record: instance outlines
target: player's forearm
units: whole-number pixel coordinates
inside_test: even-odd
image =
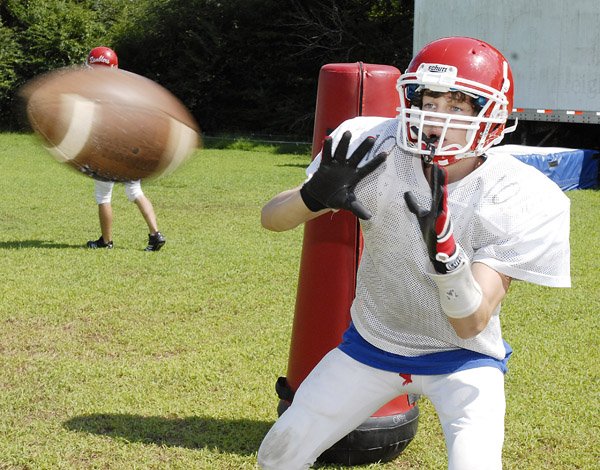
[[[300,197],[299,187],[281,193],[269,201],[263,208],[261,212],[261,223],[264,228],[273,231],[284,231],[289,230],[330,210],[326,209],[318,212],[311,212]]]
[[[463,339],[467,339],[475,337],[486,328],[497,305],[492,305],[487,298],[483,295],[481,302],[476,310],[468,316],[461,318],[456,318],[448,317],[449,322],[459,337]]]

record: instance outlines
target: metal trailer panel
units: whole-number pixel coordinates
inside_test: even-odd
[[[414,53],[430,41],[447,36],[471,36],[488,42],[501,51],[510,62],[515,82],[515,98],[513,116],[526,120],[600,123],[600,10],[600,0],[415,0],[414,33]]]

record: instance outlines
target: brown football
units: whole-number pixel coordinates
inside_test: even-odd
[[[103,67],[78,67],[59,69],[32,80],[23,89],[27,117],[34,131],[42,138],[44,147],[59,161],[67,163],[87,175],[101,179],[117,181],[134,180],[158,176],[174,171],[200,144],[199,127],[187,108],[170,92],[156,82],[136,74],[119,69]]]

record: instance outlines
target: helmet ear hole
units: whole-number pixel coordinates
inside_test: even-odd
[[[414,84],[412,84],[406,86],[406,96],[407,100],[411,101],[411,102],[417,97],[418,93],[417,91],[418,85]]]
[[[479,108],[480,109],[484,107],[487,103],[489,101],[485,98],[479,95],[475,101],[476,104]]]

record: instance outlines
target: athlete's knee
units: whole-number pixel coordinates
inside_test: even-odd
[[[448,470],[502,470],[502,450],[504,439],[504,423],[505,403],[503,383],[504,379],[502,372],[494,368],[479,368],[458,373],[464,380],[458,381],[461,385],[453,391],[447,390],[449,400],[439,405],[440,417],[446,438],[448,450]]]
[[[138,179],[138,181],[134,181],[125,183],[125,192],[127,197],[130,202],[133,202],[144,195],[141,187],[141,183]]]

